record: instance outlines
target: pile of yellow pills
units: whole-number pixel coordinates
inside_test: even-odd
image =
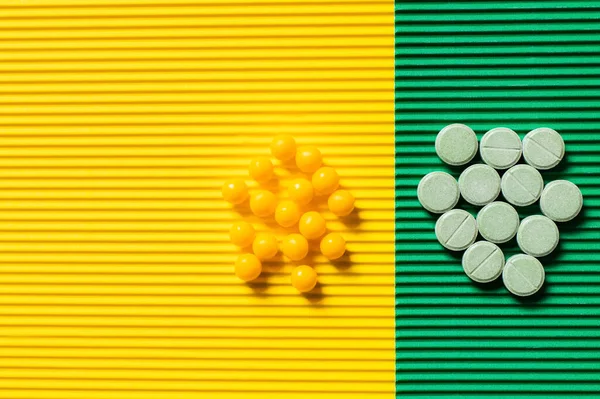
[[[271,152],[274,157],[280,160],[285,161],[290,160],[295,157],[296,153],[296,143],[293,137],[288,135],[281,135],[274,138],[271,144]]]
[[[308,205],[312,200],[314,196],[314,190],[311,182],[306,179],[300,178],[293,180],[288,188],[288,195],[290,199],[301,205]]]
[[[295,202],[288,200],[284,200],[279,203],[276,208],[275,213],[275,219],[278,224],[283,227],[292,227],[297,223],[300,218],[300,210],[298,206]]]
[[[225,200],[230,203],[236,205],[240,204],[245,201],[248,197],[248,189],[246,183],[241,179],[233,179],[225,182],[222,188],[222,195]]]
[[[303,293],[311,291],[315,287],[317,283],[317,274],[315,270],[311,267],[306,265],[302,265],[297,267],[292,271],[291,280],[292,284],[298,291]]]
[[[232,244],[252,253],[239,254],[234,267],[235,275],[244,282],[250,282],[259,277],[263,269],[262,262],[273,259],[280,250],[285,261],[297,262],[305,260],[309,252],[309,240],[315,240],[319,244],[322,255],[331,260],[339,259],[346,251],[346,243],[342,235],[336,232],[327,233],[327,223],[322,214],[315,210],[317,205],[312,205],[313,209],[309,208],[315,196],[327,196],[327,205],[333,215],[341,217],[349,215],[354,209],[355,198],[349,191],[340,188],[340,177],[335,169],[329,166],[324,166],[321,151],[313,145],[297,146],[295,139],[288,135],[279,135],[272,140],[270,146],[271,155],[277,160],[275,165],[268,156],[257,156],[251,160],[248,166],[248,175],[253,180],[251,193],[244,179],[234,178],[225,181],[220,191],[223,199],[233,205],[240,205],[249,199],[250,217],[269,218],[271,221],[257,228],[247,221],[237,221],[229,228],[229,237]],[[276,194],[268,190],[266,186],[259,187],[258,183],[268,183],[275,175],[275,168],[288,167],[291,163],[280,163],[293,160],[301,174],[294,172],[287,186],[287,198],[279,200]],[[307,264],[294,267],[291,276],[291,285],[301,293],[310,292],[318,283],[316,270]],[[298,233],[288,230],[279,242],[277,235],[281,235],[281,229],[295,229],[296,224]],[[272,232],[265,227],[273,226],[273,219],[277,224]]]
[[[338,190],[329,196],[328,201],[328,205],[329,209],[334,215],[342,217],[350,214],[354,209],[355,198],[351,193],[345,190]]]
[[[338,233],[330,233],[321,240],[320,247],[322,254],[327,258],[331,260],[337,259],[344,255],[346,248],[346,243],[343,237]]]
[[[273,176],[273,165],[270,159],[266,157],[258,157],[250,161],[249,168],[249,173],[250,177],[259,182],[263,183],[269,181]]]
[[[288,258],[293,261],[298,261],[304,259],[308,253],[308,243],[305,237],[299,234],[291,234],[283,238],[281,245],[281,250],[284,255]]]
[[[230,229],[229,233],[231,242],[235,245],[242,248],[249,247],[253,243],[255,236],[255,231],[253,227],[250,223],[244,221],[240,221],[233,224]]]
[[[313,211],[309,211],[302,215],[299,222],[299,229],[301,234],[308,239],[316,239],[320,237],[325,233],[326,229],[326,224],[325,220],[321,214],[317,212]]]
[[[339,184],[339,176],[336,171],[336,170],[330,167],[321,167],[313,174],[312,179],[312,183],[314,190],[317,195],[328,195],[334,192],[338,188]]]

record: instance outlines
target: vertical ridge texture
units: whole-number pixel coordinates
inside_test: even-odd
[[[321,0],[174,0],[97,0],[0,0],[0,399],[186,399],[209,398],[388,398],[394,396],[393,5],[391,1]],[[251,286],[236,280],[232,268],[239,251],[229,243],[227,231],[233,221],[246,217],[261,231],[274,226],[251,217],[246,206],[234,209],[220,199],[220,186],[229,177],[246,177],[250,157],[268,154],[272,136],[289,132],[302,144],[315,144],[322,150],[325,162],[337,168],[344,186],[357,196],[357,213],[342,221],[326,211],[326,202],[318,201],[331,230],[345,234],[350,255],[335,264],[327,261],[314,249],[307,261],[316,266],[322,284],[316,293],[302,297],[290,285],[291,264],[279,260],[266,264],[266,275]],[[277,167],[281,191],[296,172]]]
[[[598,112],[600,108],[600,26],[599,1],[476,1],[428,2],[407,0],[396,3],[396,248],[397,396],[405,398],[465,397],[469,398],[600,397],[600,340],[600,258],[598,254],[600,234],[600,179],[598,172],[600,157]],[[431,170],[446,170],[457,178],[462,168],[447,168],[437,157],[434,150],[435,135],[443,126],[456,122],[469,124],[480,136],[492,127],[507,126],[523,135],[535,127],[548,126],[562,133],[567,149],[566,159],[555,169],[542,173],[545,180],[568,179],[579,185],[585,198],[584,212],[573,222],[560,224],[561,244],[554,254],[542,260],[546,267],[546,286],[541,295],[522,301],[510,295],[500,282],[484,287],[471,282],[461,270],[461,255],[445,251],[436,241],[434,233],[435,217],[422,209],[416,198],[416,187],[421,177]],[[519,252],[514,241],[502,246],[507,256]],[[519,210],[522,217],[539,212],[539,204]]]

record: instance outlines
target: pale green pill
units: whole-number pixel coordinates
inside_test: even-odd
[[[556,166],[563,159],[565,152],[565,144],[559,133],[550,128],[542,127],[531,131],[523,138],[523,156],[528,164],[540,170],[547,170]]]
[[[434,213],[443,213],[453,208],[457,203],[460,197],[460,193],[456,179],[447,173],[438,171],[429,173],[422,178],[418,186],[417,191],[418,200],[425,209]]]
[[[488,204],[480,210],[477,216],[477,221],[478,229],[483,238],[491,242],[499,244],[504,243],[512,239],[517,233],[519,226],[520,219],[516,210],[510,205],[504,202],[499,201]]]
[[[501,274],[505,263],[503,251],[496,245],[486,241],[479,241],[469,247],[465,252],[462,259],[462,265],[465,272],[469,278],[476,282],[483,283],[487,283],[496,280]]]
[[[543,178],[538,170],[528,165],[516,165],[506,171],[502,177],[501,186],[503,195],[508,202],[517,206],[527,206],[536,202],[541,196],[543,188]]]
[[[480,149],[481,156],[484,162],[493,168],[501,170],[509,168],[517,163],[521,156],[522,150],[522,144],[518,135],[511,129],[504,127],[497,127],[485,133],[481,140]]]
[[[563,180],[557,180],[547,184],[541,195],[541,200],[540,204],[542,213],[551,219],[557,222],[566,222],[575,218],[581,211],[583,204],[583,197],[581,191],[576,185],[569,181]]]
[[[517,242],[521,250],[527,254],[536,257],[541,257],[549,255],[557,246],[559,242],[559,231],[555,223],[550,219],[545,216],[539,215],[535,215],[524,218],[520,225],[517,234]]]
[[[458,183],[461,194],[466,201],[474,205],[483,206],[495,200],[498,196],[501,190],[501,180],[497,171],[493,168],[484,164],[477,164],[469,167],[463,171],[459,177]]]
[[[544,284],[545,276],[544,268],[539,260],[531,256],[523,254],[519,254],[513,256],[507,260],[502,273],[503,281],[505,286],[512,294],[523,297],[532,295],[539,291]]]
[[[454,251],[460,251],[464,250],[474,243],[478,233],[476,222],[472,215],[465,211],[459,209],[455,209],[443,214],[437,221],[435,227],[435,233],[438,240],[445,248]]]
[[[442,161],[450,165],[457,166],[466,164],[474,158],[478,149],[478,143],[476,135],[471,128],[463,124],[452,124],[443,128],[438,134],[436,138],[435,145],[436,152]]]

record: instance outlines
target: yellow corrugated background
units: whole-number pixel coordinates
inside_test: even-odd
[[[0,399],[35,399],[347,398],[390,398],[394,396],[394,260],[393,1],[341,0],[178,0],[16,1],[0,0]],[[345,233],[350,257],[334,266],[316,254],[310,257],[321,276],[321,292],[305,299],[289,285],[290,264],[271,263],[265,280],[253,287],[244,286],[231,274],[236,251],[226,238],[230,223],[240,216],[220,199],[219,187],[227,176],[245,176],[249,157],[268,153],[268,142],[276,133],[291,133],[302,143],[319,145],[326,163],[339,169],[343,185],[356,195],[358,212],[345,224],[326,213],[329,229]]]

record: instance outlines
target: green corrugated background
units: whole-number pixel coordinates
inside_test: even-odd
[[[397,397],[471,397],[600,397],[600,5],[600,1],[564,1],[478,1],[426,2],[402,1],[396,4],[396,178],[397,202],[396,243]],[[415,189],[421,176],[432,170],[445,170],[457,177],[461,169],[447,169],[434,154],[434,139],[440,128],[452,122],[467,123],[480,135],[494,126],[508,126],[522,135],[534,128],[547,125],[562,133],[567,145],[567,157],[558,168],[543,174],[546,181],[565,177],[581,187],[585,200],[584,213],[574,222],[561,226],[561,245],[550,259],[544,259],[547,276],[545,292],[532,299],[521,301],[509,295],[500,283],[487,288],[470,282],[461,270],[460,257],[443,250],[434,238],[435,218],[418,206]],[[503,247],[511,254],[516,248],[514,241]],[[537,205],[522,214],[536,213]]]

